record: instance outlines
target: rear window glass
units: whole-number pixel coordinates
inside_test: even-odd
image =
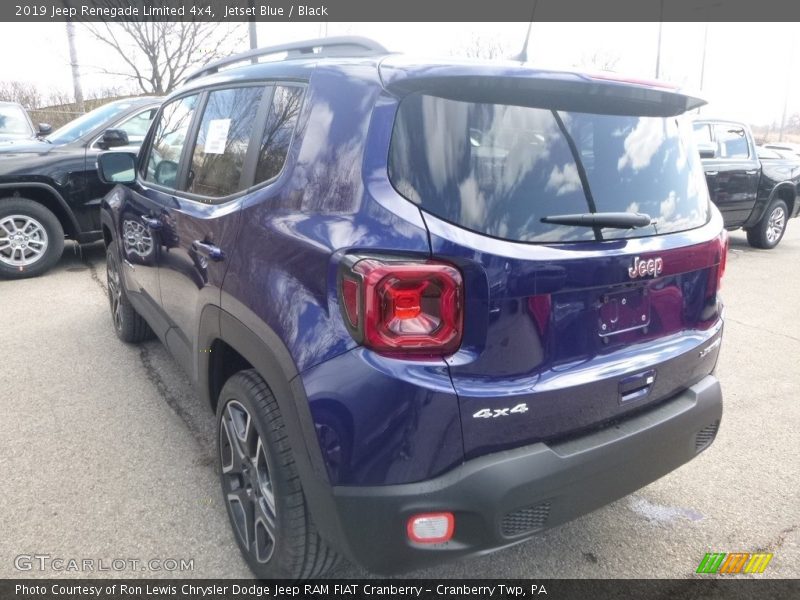
[[[638,237],[681,231],[703,225],[708,220],[709,202],[702,167],[693,145],[691,125],[682,119],[578,113],[511,105],[466,102],[413,93],[401,101],[392,138],[389,165],[390,178],[398,192],[427,211],[450,222],[487,235],[516,241],[539,242],[595,240],[592,228],[543,223],[541,219],[547,216],[593,212],[637,212],[649,214],[655,221],[652,226],[632,230],[602,229],[603,239]]]
[[[289,147],[299,114],[303,96],[304,88],[300,87],[278,85],[275,89],[269,114],[260,148],[255,179],[257,183],[269,180],[278,175],[282,169],[287,156]]]

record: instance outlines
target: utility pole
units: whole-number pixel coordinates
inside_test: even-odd
[[[80,112],[85,112],[84,99],[80,79],[80,75],[78,63],[77,54],[75,43],[75,32],[74,23],[70,20],[66,20],[66,27],[69,50],[70,62],[72,74],[75,101]]]
[[[707,22],[704,29],[703,46],[701,65],[700,80],[700,90],[703,90],[706,61],[707,44],[708,36],[709,25]]]
[[[258,48],[256,24],[255,18],[251,17],[248,24],[249,30],[249,45],[250,49],[254,49]],[[249,8],[254,8],[254,0],[249,0],[248,3]]]
[[[792,82],[791,76],[786,78],[786,90],[784,100],[781,122],[778,141],[783,141],[786,122],[787,111],[791,88]],[[794,57],[796,46],[796,42],[794,37],[792,37],[791,47],[788,62],[789,62],[787,72],[791,73],[794,65]]]
[[[707,42],[708,38],[709,23],[706,23],[704,30],[703,45],[701,65],[700,80],[699,86],[701,91],[703,90],[706,61]],[[700,114],[702,107],[698,107],[697,114]]]
[[[256,23],[254,20],[250,20],[248,26],[249,24],[249,44],[251,49],[255,49],[258,47],[257,36]]]

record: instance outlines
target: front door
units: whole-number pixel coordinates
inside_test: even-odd
[[[139,311],[147,314],[148,320],[160,337],[165,338],[169,324],[162,311],[159,275],[159,266],[164,257],[176,244],[169,225],[167,208],[178,202],[174,194],[178,180],[178,166],[185,147],[190,125],[200,96],[196,94],[175,100],[165,106],[161,114],[148,149],[140,162],[140,176],[132,187],[122,188],[119,210],[119,238],[123,256],[126,287],[130,293],[139,295]]]

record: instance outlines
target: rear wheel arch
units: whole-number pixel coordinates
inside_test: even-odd
[[[75,240],[80,232],[80,228],[73,214],[66,201],[57,190],[48,184],[40,183],[31,183],[27,184],[0,184],[0,200],[7,198],[22,198],[31,200],[43,206],[57,217],[67,237]]]
[[[797,191],[795,187],[789,183],[778,185],[773,192],[771,200],[778,197],[786,202],[788,209],[788,218],[794,214]]]
[[[321,535],[334,546],[345,537],[336,514],[332,490],[319,445],[307,397],[288,350],[277,335],[263,323],[259,323],[257,332],[229,313],[209,304],[202,312],[198,344],[199,348],[198,387],[202,398],[215,412],[219,393],[227,380],[237,372],[251,368],[262,378],[275,398],[282,415],[309,508]]]

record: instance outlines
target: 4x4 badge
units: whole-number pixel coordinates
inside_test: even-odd
[[[660,257],[653,258],[645,260],[638,257],[638,256],[634,258],[634,264],[628,270],[629,277],[633,279],[638,277],[642,277],[650,275],[656,277],[663,271],[663,259]]]

